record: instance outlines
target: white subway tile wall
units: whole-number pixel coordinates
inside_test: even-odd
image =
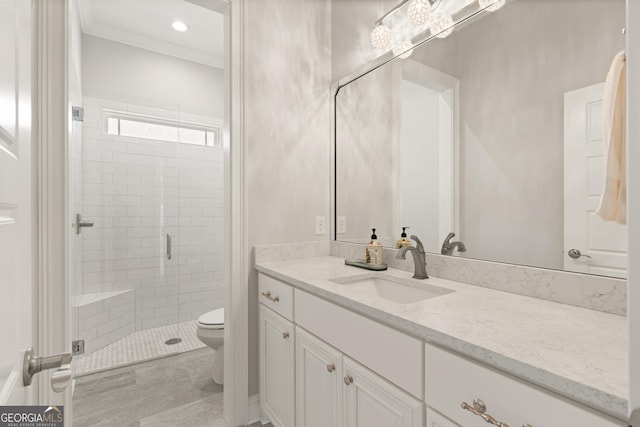
[[[135,331],[135,293],[132,289],[127,291],[115,291],[83,294],[78,300],[74,308],[78,321],[77,333],[84,341],[85,353],[91,353],[128,335]]]
[[[159,117],[176,117],[209,125],[219,124],[211,119],[182,115],[162,109],[154,109],[84,97],[82,207],[79,211],[87,219],[95,222],[95,227],[82,229],[82,295],[118,291],[134,291],[133,325],[137,331],[197,319],[202,313],[224,306],[223,267],[223,233],[224,221],[223,152],[219,148],[107,135],[105,127],[104,107],[125,112],[144,112]],[[167,232],[172,236],[172,258],[167,260],[166,251]]]

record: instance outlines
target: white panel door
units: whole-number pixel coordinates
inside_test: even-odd
[[[393,385],[371,371],[345,356],[343,360],[343,393],[344,397],[343,422],[344,427],[422,427],[424,423],[423,413],[424,413],[423,403]]]
[[[22,350],[33,345],[32,332],[33,318],[32,301],[31,256],[31,97],[31,2],[22,0],[0,0],[0,344],[0,405],[13,404],[32,404],[34,392],[22,385]]]
[[[604,143],[603,139],[602,98],[604,84],[601,83],[565,93],[564,142],[564,165],[565,169],[564,188],[565,199],[564,212],[564,270],[627,278],[627,226],[601,220],[595,213],[598,206],[604,183],[605,173]],[[583,256],[574,259],[568,255],[571,249],[579,250]]]
[[[260,402],[262,410],[270,419],[273,425],[277,427],[293,427],[295,423],[294,365],[295,357],[295,341],[293,324],[260,303],[259,320],[259,325],[260,395]]]
[[[342,353],[302,329],[296,325],[296,427],[338,427],[342,425]]]

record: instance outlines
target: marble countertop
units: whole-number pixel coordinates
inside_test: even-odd
[[[627,420],[628,392],[628,353],[627,318],[625,317],[437,278],[430,278],[422,282],[456,291],[438,297],[409,304],[402,304],[380,298],[365,295],[351,287],[330,281],[330,279],[370,273],[366,270],[346,266],[341,258],[326,256],[285,261],[261,262],[256,265],[257,270],[284,281],[298,288],[345,307],[416,337],[443,346],[596,409],[623,420]],[[390,269],[382,273],[402,278],[411,278],[411,273]]]

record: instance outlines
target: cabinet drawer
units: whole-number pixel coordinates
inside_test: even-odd
[[[619,427],[627,425],[621,422],[552,393],[493,369],[427,343],[425,349],[425,393],[427,405],[463,427],[483,427],[488,424],[479,416],[461,407],[461,401],[473,405],[474,399],[480,399],[486,406],[486,412],[497,420],[512,426],[521,426],[527,423],[533,427],[562,426],[600,427]]]
[[[259,302],[263,304],[287,319],[293,322],[293,288],[289,285],[281,281],[261,273],[259,275]]]
[[[302,291],[295,289],[295,313],[296,323],[346,354],[357,360],[373,371],[420,399],[423,399],[423,342],[389,327]]]

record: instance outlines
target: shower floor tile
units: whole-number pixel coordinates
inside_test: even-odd
[[[182,323],[137,331],[94,352],[84,355],[74,357],[75,373],[76,377],[110,369],[116,367],[128,365],[206,347],[198,338],[196,334],[197,328],[197,321],[189,321]],[[173,345],[168,345],[164,342],[175,337],[183,339],[180,343]]]

